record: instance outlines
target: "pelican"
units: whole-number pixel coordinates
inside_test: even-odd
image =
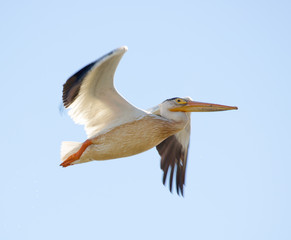
[[[194,101],[189,97],[176,97],[168,99],[157,106],[145,111],[134,106],[123,98],[115,89],[113,80],[116,69],[122,57],[127,50],[127,46],[123,46],[112,51],[95,61],[89,64],[70,77],[63,86],[63,103],[65,108],[70,108],[69,114],[75,123],[84,125],[87,136],[87,140],[82,143],[76,142],[62,142],[61,151],[61,158],[62,162],[60,166],[64,167],[96,160],[106,160],[126,157],[141,153],[155,147],[161,158],[161,168],[163,171],[163,184],[165,185],[168,172],[170,172],[169,181],[169,188],[172,193],[174,173],[176,180],[176,190],[178,195],[183,195],[183,188],[185,184],[185,173],[186,169],[190,134],[190,112],[197,112],[221,111],[238,109],[237,107],[199,102]]]

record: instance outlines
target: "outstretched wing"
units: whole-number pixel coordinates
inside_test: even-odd
[[[187,162],[189,144],[191,127],[190,124],[190,119],[188,123],[184,129],[177,133],[169,137],[155,147],[161,157],[161,168],[164,172],[163,177],[163,184],[165,185],[167,177],[168,172],[170,171],[169,181],[169,185],[170,191],[172,191],[174,172],[176,172],[176,187],[177,193],[183,195],[183,188],[185,184],[185,178]],[[158,106],[147,110],[153,114],[160,115],[159,108]]]
[[[127,47],[124,46],[114,50],[86,66],[69,78],[63,86],[63,103],[66,108],[70,108],[69,114],[76,123],[85,125],[85,129],[89,139],[101,131],[105,131],[121,124],[137,118],[144,114],[144,111],[138,109],[126,101],[115,89],[113,81],[114,75],[119,62],[123,55],[127,51]]]

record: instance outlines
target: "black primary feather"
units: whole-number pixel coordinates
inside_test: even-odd
[[[183,149],[183,148],[182,144],[178,141],[175,135],[172,135],[156,146],[157,150],[159,153],[161,157],[161,169],[162,169],[164,173],[163,178],[163,184],[165,184],[167,176],[169,169],[171,169],[171,172],[169,178],[169,185],[170,191],[172,191],[172,187],[174,175],[174,172],[176,172],[176,189],[179,196],[180,192],[183,197],[183,193],[184,195],[183,189],[185,182],[185,175],[187,156],[187,150],[189,149]]]
[[[68,108],[74,101],[77,97],[78,95],[83,81],[86,76],[92,69],[96,64],[106,57],[114,53],[114,51],[112,51],[97,60],[87,65],[69,78],[63,86],[63,94],[62,98],[65,108]]]

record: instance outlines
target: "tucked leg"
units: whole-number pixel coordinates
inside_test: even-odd
[[[59,165],[65,167],[72,165],[72,163],[80,158],[83,153],[87,148],[89,146],[92,144],[92,141],[89,139],[85,141],[82,145],[80,149],[75,153],[70,156],[64,161]]]

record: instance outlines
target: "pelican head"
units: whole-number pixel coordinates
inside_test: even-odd
[[[210,103],[207,103],[194,101],[189,97],[179,98],[181,97],[177,97],[169,99],[168,99],[163,102],[160,106],[161,115],[169,119],[176,121],[183,121],[187,118],[188,120],[191,112],[205,112],[220,111],[233,110],[237,110],[238,108],[234,106],[229,106]]]

